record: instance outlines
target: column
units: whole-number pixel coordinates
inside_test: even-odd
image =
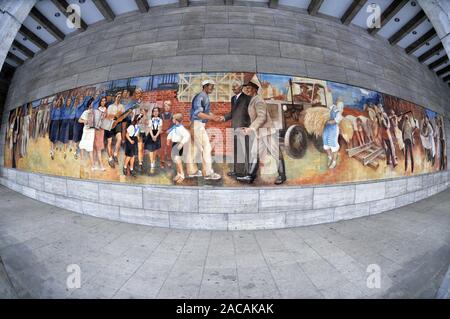
[[[2,68],[4,61],[9,50],[15,37],[23,22],[35,4],[37,0],[2,0],[0,3],[0,32],[2,39],[0,43],[0,69]]]
[[[450,0],[418,0],[419,4],[422,8],[426,14],[436,31],[443,44],[448,56],[450,57]]]

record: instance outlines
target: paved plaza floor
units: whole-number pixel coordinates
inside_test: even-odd
[[[329,224],[278,230],[244,231],[198,231],[169,229],[121,223],[78,214],[35,201],[4,187],[0,187],[0,297],[39,298],[434,298],[443,292],[443,287],[450,287],[444,279],[450,264],[450,189],[412,205],[377,215]],[[81,288],[69,289],[67,283],[73,269],[78,266],[81,274]],[[380,274],[379,288],[369,288],[367,282],[377,286],[377,275]]]

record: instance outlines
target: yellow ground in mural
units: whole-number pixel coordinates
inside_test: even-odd
[[[35,140],[29,140],[26,156],[17,160],[17,169],[25,171],[76,178],[119,182],[135,184],[173,185],[172,179],[175,175],[174,168],[157,169],[153,174],[148,173],[148,159],[144,160],[144,165],[146,173],[135,177],[124,176],[122,172],[123,151],[119,157],[119,164],[113,169],[108,166],[106,151],[102,155],[102,161],[106,171],[91,171],[87,157],[74,160],[73,153],[67,148],[67,156],[65,160],[62,149],[56,151],[54,160],[50,160],[50,140],[46,137]],[[386,165],[385,160],[379,160],[379,167],[375,169],[364,165],[355,159],[349,158],[345,151],[347,147],[344,142],[341,147],[336,168],[328,170],[327,163],[327,157],[325,153],[319,152],[312,142],[309,142],[304,156],[300,159],[292,159],[284,152],[287,174],[287,181],[284,185],[305,185],[330,184],[399,177],[412,175],[410,171],[404,172],[404,158],[402,153],[397,151],[399,165],[395,168]],[[213,182],[200,179],[186,179],[181,186],[209,185],[214,186],[240,186],[242,185],[226,175],[231,165],[227,164],[220,164],[214,163],[214,170],[223,176],[222,180]],[[252,185],[256,186],[261,185],[268,186],[272,185],[277,173],[274,160],[269,158],[267,162],[261,167],[260,178]],[[422,160],[425,156],[416,147],[414,156],[415,162],[415,174],[433,172],[435,169],[430,162]],[[6,147],[5,152],[5,165],[11,168],[11,151]]]

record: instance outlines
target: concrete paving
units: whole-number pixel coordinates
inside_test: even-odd
[[[449,284],[445,280],[450,263],[450,189],[412,205],[381,214],[352,220],[314,226],[276,230],[248,231],[195,231],[158,228],[111,221],[74,213],[33,200],[0,186],[0,254],[4,267],[1,278],[7,278],[15,290],[0,289],[0,297],[39,298],[425,298],[448,297]],[[80,266],[80,288],[68,288],[67,282],[74,278],[70,265]]]

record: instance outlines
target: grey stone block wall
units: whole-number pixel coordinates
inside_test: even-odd
[[[0,171],[0,184],[5,186],[36,200],[79,213],[114,220],[151,226],[190,229],[235,230],[268,229],[293,227],[333,222],[376,214],[414,203],[447,189],[449,184],[449,171],[379,182],[370,182],[337,186],[258,188],[249,187],[239,188],[214,188],[165,186],[129,185],[90,181],[61,177],[53,177],[32,173],[23,172],[2,167]],[[54,188],[48,185],[53,184]]]
[[[92,25],[85,32],[68,36],[65,41],[53,45],[18,68],[11,84],[5,111],[32,100],[65,90],[84,85],[127,77],[176,72],[252,71],[305,76],[342,82],[394,95],[430,108],[441,113],[447,113],[450,90],[439,78],[424,65],[419,63],[415,57],[406,55],[400,47],[390,45],[384,38],[368,35],[366,30],[353,25],[345,26],[331,18],[311,16],[301,12],[245,6],[218,6],[211,5],[182,8],[164,7],[153,8],[147,13],[130,13],[118,17],[112,22],[103,22]]]
[[[245,71],[304,76],[341,82],[397,96],[446,115],[446,137],[450,138],[449,108],[450,90],[433,72],[398,47],[389,45],[385,38],[369,36],[365,30],[352,25],[345,26],[331,18],[310,16],[302,12],[289,11],[284,8],[278,10],[259,7],[208,5],[183,8],[163,7],[153,8],[147,13],[134,12],[117,17],[113,22],[103,22],[90,26],[87,31],[66,37],[64,41],[51,46],[18,68],[12,81],[7,99],[0,132],[0,180],[1,184],[34,199],[80,213],[127,222],[164,227],[225,230],[281,228],[324,223],[370,215],[410,204],[448,188],[448,172],[366,183],[310,187],[254,188],[229,189],[186,187],[140,186],[81,180],[22,172],[3,167],[3,150],[8,111],[26,102],[80,86],[129,77],[156,74],[186,72]]]

